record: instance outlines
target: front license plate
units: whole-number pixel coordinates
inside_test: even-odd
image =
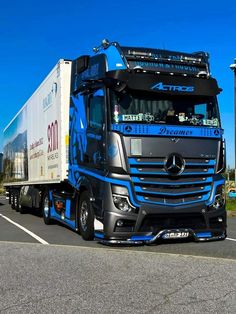
[[[183,231],[185,232],[172,231],[174,232],[169,232],[165,233],[162,237],[164,239],[170,239],[185,238],[189,237],[189,232]]]

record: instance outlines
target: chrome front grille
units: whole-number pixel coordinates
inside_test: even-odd
[[[185,166],[184,170],[180,175],[174,176],[169,175],[164,166],[165,162],[165,158],[145,158],[129,158],[130,173],[137,199],[141,202],[173,206],[188,204],[205,201],[210,198],[212,184],[215,167],[215,160],[211,159],[203,159],[185,158]]]

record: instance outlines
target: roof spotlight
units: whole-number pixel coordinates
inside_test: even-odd
[[[102,45],[104,48],[104,49],[108,48],[108,47],[110,44],[109,40],[105,39],[102,40]]]
[[[230,68],[231,70],[236,71],[236,63],[232,64],[231,63]],[[235,59],[235,61],[236,61],[236,60]]]

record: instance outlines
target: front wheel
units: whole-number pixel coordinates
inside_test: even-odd
[[[46,190],[42,198],[42,208],[44,223],[47,225],[51,224],[52,220],[51,222],[50,213],[50,203],[48,190],[47,192]]]
[[[79,202],[79,218],[78,216],[79,223],[79,227],[80,233],[83,239],[89,241],[94,239],[94,212],[91,204],[89,192],[86,191],[81,194]]]

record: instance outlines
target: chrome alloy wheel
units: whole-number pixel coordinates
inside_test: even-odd
[[[88,226],[87,227],[89,213],[88,210],[88,205],[86,201],[84,200],[81,205],[80,214],[80,221],[82,229],[85,231],[87,230]]]

